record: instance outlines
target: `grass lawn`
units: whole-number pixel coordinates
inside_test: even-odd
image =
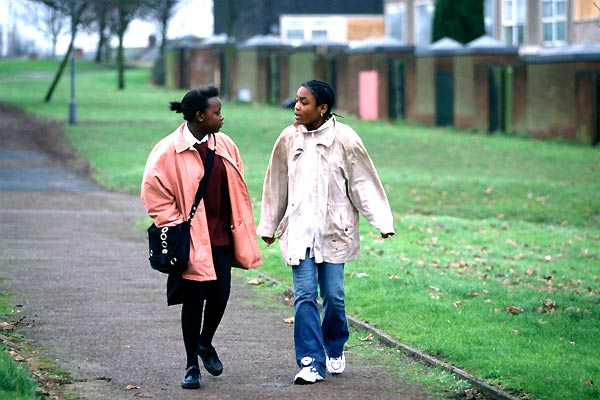
[[[383,330],[403,342],[444,360],[523,399],[600,399],[600,353],[596,338],[600,323],[600,150],[558,141],[538,141],[519,136],[493,135],[396,123],[362,121],[348,115],[342,121],[354,127],[366,144],[385,186],[395,216],[397,235],[386,242],[362,220],[362,258],[346,265],[347,312]],[[169,91],[148,85],[148,70],[128,70],[125,91],[117,91],[116,72],[79,63],[83,72],[77,76],[78,126],[65,125],[65,132],[83,157],[91,161],[97,181],[114,189],[137,194],[146,157],[155,142],[175,129],[183,118],[167,109],[168,100],[180,100],[185,91]],[[273,107],[224,103],[225,132],[232,136],[240,148],[258,221],[262,183],[272,145],[283,127],[292,121],[291,111]],[[35,78],[25,72],[53,68],[28,61],[0,61],[0,98],[36,114],[67,121],[69,98],[68,76],[64,76],[51,103],[42,102],[51,79],[43,76]],[[277,247],[263,248],[264,272],[290,285],[291,273],[283,263]]]
[[[15,363],[10,355],[4,351],[0,351],[0,399],[23,400],[33,400],[38,398],[37,391],[38,386],[35,380],[31,376],[27,368],[22,364]],[[5,348],[4,342],[18,342],[18,338],[12,331],[11,323],[2,322],[0,326],[0,350]],[[14,315],[15,311],[10,304],[10,299],[8,295],[0,293],[0,316],[7,316]]]

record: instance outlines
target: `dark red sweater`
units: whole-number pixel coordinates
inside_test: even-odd
[[[205,193],[202,200],[204,203],[210,240],[212,246],[225,246],[232,245],[231,226],[231,209],[227,178],[225,167],[221,156],[215,155],[211,174],[207,183]],[[198,150],[203,162],[206,156],[208,147],[208,141],[193,146]]]

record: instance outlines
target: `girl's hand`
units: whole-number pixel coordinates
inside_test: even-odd
[[[266,237],[264,236],[260,238],[266,243],[267,247],[269,247],[275,241],[274,237]]]

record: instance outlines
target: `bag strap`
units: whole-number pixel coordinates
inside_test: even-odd
[[[205,172],[203,177],[200,182],[199,187],[196,193],[195,200],[189,215],[188,217],[188,221],[191,221],[194,216],[198,206],[204,194],[208,180],[212,171],[213,163],[214,165],[215,150],[208,148],[206,156],[204,162],[204,166]],[[216,138],[213,133],[213,141],[216,149]]]

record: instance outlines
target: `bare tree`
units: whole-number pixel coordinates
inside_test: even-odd
[[[144,8],[147,4],[145,0],[105,0],[110,7],[107,14],[108,18],[108,25],[112,31],[117,35],[118,41],[116,60],[118,75],[117,86],[119,90],[125,89],[125,66],[124,43],[124,35],[131,21],[147,9]]]
[[[148,7],[148,14],[152,19],[158,23],[160,38],[160,44],[158,56],[154,66],[153,77],[155,83],[160,85],[164,84],[165,76],[165,67],[164,65],[168,26],[169,22],[176,10],[179,0],[157,0],[153,2],[152,7]]]
[[[159,31],[161,38],[160,51],[164,52],[167,40],[168,23],[175,13],[177,5],[180,3],[180,0],[157,0],[152,3],[152,7],[148,7],[148,15],[159,24]]]
[[[58,39],[62,34],[68,32],[69,28],[69,16],[64,14],[63,10],[55,7],[51,7],[43,3],[41,8],[34,4],[30,4],[27,8],[28,19],[32,21],[44,35],[50,39],[52,49],[50,54],[54,58],[56,55],[56,50]]]
[[[239,18],[239,14],[238,12],[240,5],[240,0],[227,0],[227,10],[224,23],[227,37],[227,42],[225,46],[225,61],[223,71],[221,71],[221,88],[222,96],[226,99],[230,99],[234,93],[231,93],[233,89],[230,83],[229,77],[232,72],[231,67],[233,63],[235,48],[234,40],[235,36],[235,28]]]
[[[62,60],[58,70],[51,85],[46,94],[44,101],[49,102],[60,79],[73,50],[74,43],[79,25],[82,23],[82,17],[87,6],[86,0],[32,0],[44,4],[49,7],[57,10],[65,15],[69,15],[71,22],[71,36],[69,45],[66,53]]]
[[[225,61],[221,76],[221,87],[222,97],[227,98],[234,96],[230,78],[232,71],[235,49],[235,41],[244,25],[249,24],[255,24],[259,16],[264,14],[270,8],[270,0],[219,0],[226,1],[226,5],[224,19],[224,29],[227,36],[227,42],[225,46]],[[246,13],[245,10],[252,10]]]
[[[103,0],[93,0],[90,5],[96,17],[95,21],[91,24],[93,28],[98,34],[98,40],[95,57],[94,59],[96,63],[100,63],[104,61],[108,61],[110,57],[110,42],[111,34],[108,23],[108,15],[110,7],[110,4]]]

